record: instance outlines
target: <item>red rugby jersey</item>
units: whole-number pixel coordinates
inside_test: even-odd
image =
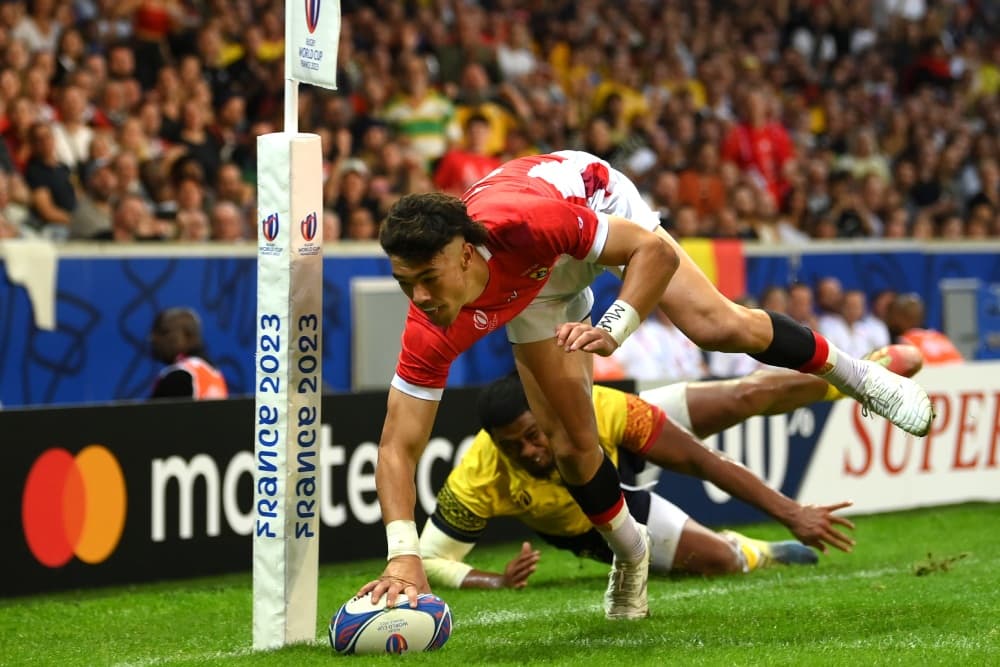
[[[585,200],[575,195],[562,180],[559,156],[542,155],[517,159],[503,165],[474,186],[464,197],[470,217],[485,225],[489,232],[487,245],[478,249],[489,265],[489,280],[478,300],[463,307],[455,321],[445,328],[434,325],[425,314],[411,303],[402,337],[402,348],[392,386],[403,392],[423,399],[438,400],[444,388],[451,362],[475,342],[519,314],[539,292],[560,255],[567,254],[581,260],[594,261],[602,252],[607,235],[607,217],[581,205]]]

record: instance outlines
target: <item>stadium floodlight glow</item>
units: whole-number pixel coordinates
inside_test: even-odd
[[[320,479],[320,394],[322,383],[322,161],[319,135],[298,133],[298,82],[336,89],[336,64],[341,20],[339,0],[288,0],[285,4],[285,72],[284,131],[257,137],[257,288],[254,471],[253,578],[253,649],[270,649],[297,642],[312,642],[316,639]]]

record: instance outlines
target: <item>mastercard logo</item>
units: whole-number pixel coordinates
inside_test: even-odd
[[[75,556],[85,563],[96,564],[106,560],[118,545],[124,528],[127,501],[124,477],[118,461],[108,449],[100,445],[89,445],[74,456],[69,451],[59,448],[48,449],[35,461],[28,474],[22,499],[22,523],[27,544],[35,558],[44,565],[53,568],[62,567]]]

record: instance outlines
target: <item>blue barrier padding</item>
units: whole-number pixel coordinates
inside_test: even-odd
[[[245,248],[231,256],[157,256],[72,253],[59,259],[56,298],[57,330],[43,331],[35,327],[32,306],[23,287],[11,283],[0,261],[0,405],[13,406],[91,402],[141,398],[148,394],[159,367],[147,354],[147,334],[155,313],[165,307],[183,305],[196,309],[201,314],[209,358],[224,371],[233,395],[252,394],[256,301],[256,259]],[[746,259],[748,291],[757,296],[766,286],[799,280],[811,284],[824,275],[838,276],[846,288],[861,288],[871,296],[884,288],[921,293],[927,303],[928,327],[941,328],[941,299],[937,284],[944,277],[978,277],[985,285],[1000,283],[1000,254],[987,252],[932,252],[917,250],[809,252],[792,257],[777,252],[771,256],[758,250]],[[330,390],[349,391],[351,384],[350,278],[390,274],[388,259],[374,252],[370,255],[333,256],[324,259],[324,382]],[[513,360],[502,329],[497,331],[468,351],[452,368],[448,386],[482,384],[513,370]],[[595,312],[602,313],[615,298],[620,282],[607,273],[595,282]],[[983,311],[982,316],[992,316],[996,308]]]

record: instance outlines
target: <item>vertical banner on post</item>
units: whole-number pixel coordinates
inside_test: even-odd
[[[286,0],[289,5],[287,14],[286,39],[286,76],[298,81],[332,89],[336,89],[336,77],[341,17],[340,0]]]
[[[322,316],[322,157],[319,135],[297,133],[297,81],[335,89],[341,15],[339,0],[286,0],[285,29],[285,132],[258,136],[258,294],[256,376],[253,589],[253,648],[271,649],[290,643],[315,640],[318,579],[318,546],[319,458]]]
[[[258,137],[258,239],[256,388],[253,574],[253,645],[255,649],[275,648],[290,643],[316,640],[318,570],[319,442],[320,427],[322,291],[322,197],[320,137],[313,134],[274,133]]]

